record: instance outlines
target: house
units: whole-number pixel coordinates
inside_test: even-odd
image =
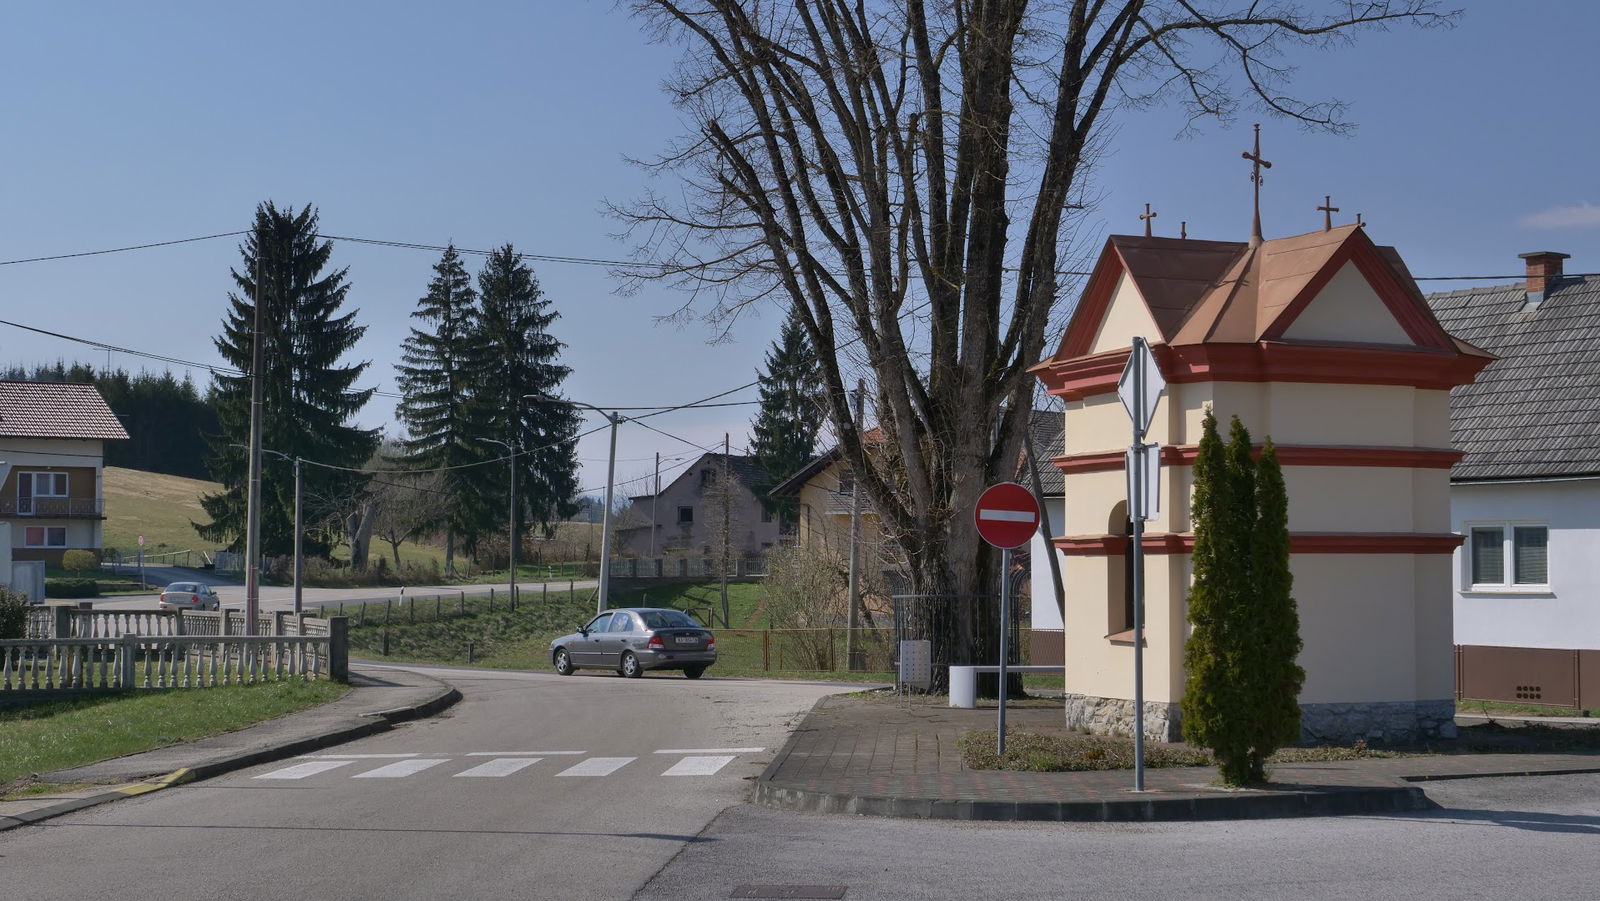
[[[1257,228],[1247,243],[1117,235],[1107,240],[1056,352],[1033,369],[1051,393],[1066,401],[1064,451],[1055,461],[1064,476],[1065,516],[1056,545],[1066,556],[1064,603],[1065,715],[1069,726],[1105,733],[1131,733],[1135,717],[1134,664],[1128,518],[1123,456],[1130,424],[1115,391],[1135,336],[1146,339],[1168,383],[1146,438],[1162,445],[1158,516],[1145,525],[1142,716],[1147,739],[1176,740],[1185,676],[1183,662],[1194,539],[1190,517],[1194,458],[1205,411],[1212,409],[1223,427],[1237,414],[1257,440],[1274,439],[1288,488],[1291,567],[1303,641],[1302,738],[1310,741],[1391,740],[1454,733],[1454,658],[1451,624],[1451,556],[1463,539],[1451,531],[1449,472],[1461,455],[1450,446],[1449,389],[1469,382],[1494,356],[1448,334],[1433,315],[1395,249],[1375,244],[1361,225],[1265,241]]]
[[[1525,252],[1525,282],[1432,294],[1427,299],[1440,322],[1453,333],[1500,356],[1473,382],[1451,392],[1451,440],[1466,453],[1450,472],[1452,526],[1467,537],[1452,566],[1459,697],[1591,708],[1600,705],[1600,550],[1600,278],[1564,275],[1565,253]]]
[[[794,541],[799,547],[831,553],[842,559],[850,553],[852,517],[855,510],[855,481],[852,467],[844,461],[841,449],[836,446],[816,456],[804,467],[772,487],[769,492],[772,498],[794,497],[797,501]],[[891,542],[885,543],[880,516],[864,490],[859,500],[859,530],[857,534],[860,559],[868,561],[878,570],[895,570],[901,555],[898,546]],[[869,441],[877,440],[878,432],[874,430],[866,434]]]
[[[1036,533],[1028,546],[1030,601],[1029,663],[1033,665],[1062,665],[1064,652],[1063,618],[1061,604],[1047,554],[1057,555],[1057,573],[1064,570],[1065,558],[1044,535],[1060,535],[1065,513],[1064,474],[1052,461],[1063,452],[1063,416],[1058,412],[1035,410],[1030,425],[1030,439],[1037,458],[1034,468],[1040,483],[1039,503],[1046,528],[1044,533]],[[1032,491],[1032,480],[1018,480]]]
[[[40,561],[59,566],[67,549],[101,550],[103,517],[103,441],[130,437],[93,385],[0,380],[0,495],[0,521],[10,525],[9,550],[12,561]]]
[[[752,456],[730,455],[705,452],[658,493],[630,497],[631,506],[616,534],[617,555],[641,557],[684,556],[710,556],[720,553],[726,530],[732,554],[739,556],[756,554],[775,546],[779,537],[779,522],[763,506],[760,497],[767,478]],[[723,473],[730,475],[725,483]]]

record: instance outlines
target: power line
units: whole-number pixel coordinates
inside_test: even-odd
[[[248,234],[247,230],[222,233],[153,243],[91,251],[62,254],[4,261],[0,261],[0,266],[85,257],[147,249],[183,244]]]

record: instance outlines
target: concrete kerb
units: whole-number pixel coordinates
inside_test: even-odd
[[[0,831],[31,825],[54,817],[110,802],[214,777],[254,766],[320,750],[391,730],[398,723],[434,716],[461,700],[463,695],[454,687],[440,682],[442,690],[418,704],[362,714],[368,721],[302,738],[269,744],[252,750],[217,758],[178,769],[157,778],[115,786],[83,797],[73,798],[29,811],[0,816]]]

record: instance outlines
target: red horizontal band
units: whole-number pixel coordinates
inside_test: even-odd
[[[1292,554],[1450,554],[1464,542],[1464,536],[1451,533],[1290,533],[1290,550]],[[1127,553],[1130,540],[1126,535],[1059,536],[1053,540],[1057,549],[1069,556],[1121,556]],[[1151,554],[1184,554],[1192,552],[1194,545],[1193,533],[1151,533],[1142,537],[1142,551]]]
[[[1279,463],[1285,466],[1327,466],[1432,469],[1448,469],[1463,457],[1463,451],[1446,448],[1280,445],[1277,449]],[[1063,473],[1071,474],[1120,470],[1124,468],[1124,454],[1121,450],[1088,452],[1055,457],[1052,461]],[[1198,453],[1197,445],[1162,446],[1160,462],[1164,465],[1192,465]],[[1252,456],[1259,457],[1261,446],[1256,444]]]

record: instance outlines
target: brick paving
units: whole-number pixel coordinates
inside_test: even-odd
[[[1272,765],[1269,787],[1230,791],[1219,785],[1214,767],[1145,768],[1145,792],[1134,793],[1132,770],[1047,773],[967,770],[956,742],[965,731],[995,729],[995,708],[963,709],[944,707],[942,698],[910,701],[835,695],[820,701],[758,781],[757,802],[780,808],[897,816],[969,819],[1116,820],[1218,819],[1422,809],[1430,806],[1423,787],[1429,780],[1491,776],[1600,772],[1600,753],[1470,753]],[[1062,713],[1057,703],[1030,701],[1008,708],[1008,732],[1066,733]]]

